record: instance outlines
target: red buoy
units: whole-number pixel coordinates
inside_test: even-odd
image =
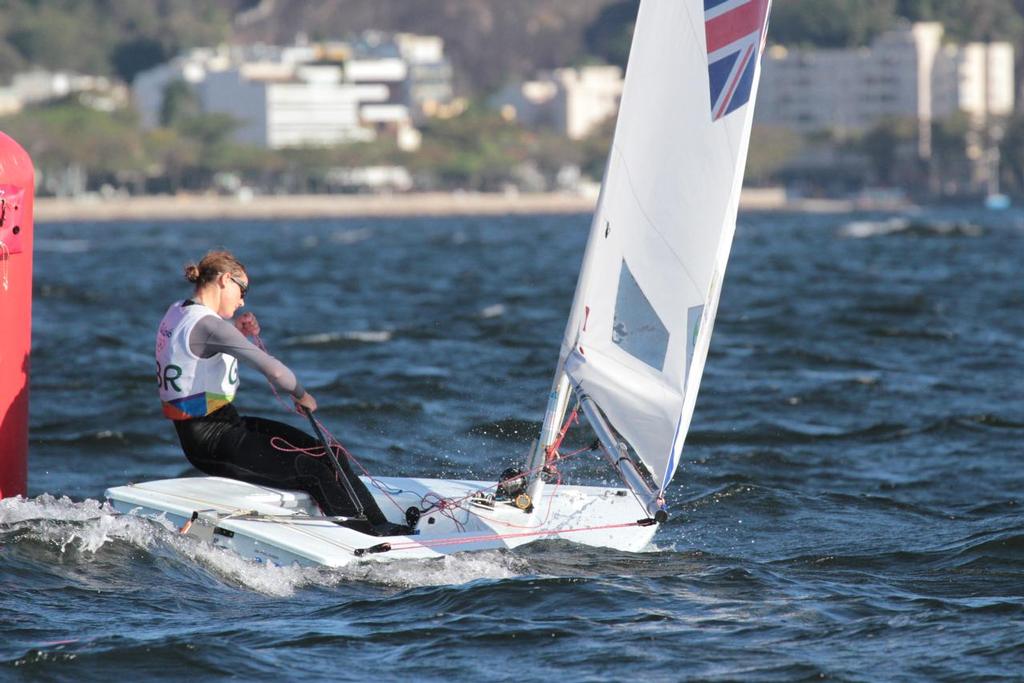
[[[0,131],[0,498],[26,494],[27,478],[29,365],[31,332],[34,171],[29,155],[12,139]]]

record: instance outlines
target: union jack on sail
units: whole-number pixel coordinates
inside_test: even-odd
[[[712,120],[717,120],[742,106],[749,100],[754,73],[763,43],[770,0],[704,0],[706,36]]]

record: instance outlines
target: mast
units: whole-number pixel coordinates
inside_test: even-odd
[[[561,422],[565,414],[570,395],[568,378],[560,361],[549,397],[540,437],[527,460],[527,472],[530,472],[527,492],[531,500],[538,500],[543,488],[544,482],[541,470],[545,463],[548,451],[557,436]]]
[[[581,290],[585,287],[593,263],[597,232],[601,231],[600,221],[601,211],[605,198],[605,192],[615,139],[614,133],[604,171],[602,183],[596,204],[571,310],[564,335],[539,439],[527,459],[526,470],[529,474],[527,492],[531,500],[539,500],[544,483],[542,470],[550,448],[556,439],[570,399],[571,387],[565,368],[566,359],[573,349],[587,314]]]

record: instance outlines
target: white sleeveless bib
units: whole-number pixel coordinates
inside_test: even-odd
[[[196,323],[204,317],[217,315],[213,310],[197,302],[184,307],[182,300],[171,305],[160,324],[156,339],[157,382],[164,415],[172,420],[183,420],[208,415],[232,401],[239,385],[237,358],[220,352],[211,358],[201,358],[192,353],[189,347],[189,337]]]

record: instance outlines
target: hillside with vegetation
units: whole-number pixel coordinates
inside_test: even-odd
[[[455,70],[457,92],[473,103],[461,118],[426,124],[419,152],[400,152],[393,139],[327,148],[273,151],[241,146],[230,141],[236,122],[222,115],[202,114],[185,99],[168,108],[163,127],[143,132],[131,107],[113,112],[96,111],[71,98],[0,118],[0,128],[24,142],[45,179],[41,192],[59,192],[64,174],[80,174],[89,190],[107,186],[132,192],[199,191],[215,187],[227,176],[256,188],[284,192],[332,191],[329,169],[375,164],[397,164],[408,168],[422,189],[499,189],[510,184],[535,188],[552,187],[559,168],[573,164],[592,177],[600,176],[612,128],[609,124],[583,142],[572,142],[549,130],[529,130],[483,107],[488,94],[510,81],[526,78],[545,68],[592,63],[625,64],[638,0],[160,0],[151,3],[120,0],[0,0],[0,87],[15,73],[37,68],[111,76],[129,83],[135,75],[192,46],[256,42],[288,44],[302,34],[310,39],[345,38],[369,29],[441,35]],[[775,43],[829,47],[863,46],[902,19],[942,21],[949,41],[1006,40],[1024,46],[1024,0],[776,0],[768,38]],[[937,121],[933,133],[939,158],[931,169],[899,156],[898,150],[911,148],[916,129],[900,121],[886,121],[857,139],[822,140],[856,162],[847,170],[854,184],[901,184],[918,189],[939,184],[942,172],[964,173],[965,120]],[[758,130],[753,137],[748,178],[757,183],[790,182],[791,160],[817,143],[783,130]],[[1024,193],[1024,117],[1007,120],[1002,152],[1007,189]],[[1024,73],[1024,49],[1017,48],[1017,74]]]
[[[120,77],[128,82],[136,74],[190,46],[215,44],[221,41],[290,43],[301,33],[312,39],[345,37],[369,29],[418,32],[443,36],[465,92],[487,91],[541,69],[593,61],[624,63],[638,0],[437,0],[414,2],[407,0],[182,0],[151,2],[104,0],[7,0],[0,2],[0,81],[33,66]],[[951,40],[1005,39],[1024,45],[1024,0],[775,0],[769,38],[775,42],[833,47],[865,44],[900,18],[943,21]]]

